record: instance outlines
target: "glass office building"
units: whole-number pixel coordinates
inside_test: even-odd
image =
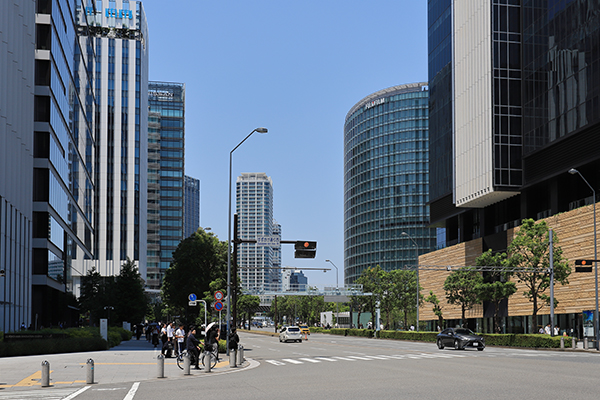
[[[186,175],[184,182],[185,187],[184,208],[184,239],[195,233],[200,226],[200,180]]]
[[[430,207],[432,225],[445,228],[446,235],[440,242],[442,247],[483,237],[484,249],[505,250],[507,243],[503,232],[520,224],[523,218],[541,219],[591,202],[589,188],[579,179],[568,174],[569,168],[577,168],[593,187],[600,187],[600,176],[597,172],[600,165],[600,66],[598,50],[600,43],[600,3],[579,1],[494,0],[473,8],[471,3],[446,0],[428,0],[431,158]]]
[[[386,271],[417,265],[418,255],[434,248],[436,238],[434,229],[429,228],[428,190],[429,186],[428,143],[428,88],[426,82],[396,86],[376,92],[359,101],[347,114],[344,127],[344,215],[345,249],[344,282],[351,285],[364,269],[379,265]]]
[[[184,155],[185,133],[185,83],[149,82],[148,93],[149,112],[148,133],[148,218],[147,288],[152,289],[160,289],[164,273],[172,261],[172,254],[183,238],[184,220]]]
[[[93,84],[96,105],[94,127],[96,157],[93,164],[94,195],[93,222],[95,233],[92,244],[94,259],[84,263],[84,267],[77,271],[84,276],[93,267],[103,276],[119,275],[122,265],[129,259],[134,261],[142,277],[146,279],[147,235],[147,223],[148,115],[148,30],[142,2],[131,0],[100,1],[96,0],[92,6],[82,7],[78,12],[80,35],[88,37],[93,42],[96,53]]]

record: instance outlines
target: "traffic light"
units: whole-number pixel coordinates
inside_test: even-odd
[[[583,260],[579,259],[581,260],[575,260],[575,266],[576,264],[575,272],[592,272],[592,266],[595,261],[596,260]]]
[[[295,241],[295,258],[315,258],[316,252],[317,242],[313,241]]]

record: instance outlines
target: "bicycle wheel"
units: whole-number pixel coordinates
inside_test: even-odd
[[[211,369],[215,367],[218,361],[218,350],[214,350],[210,352],[210,361]],[[201,355],[202,359],[202,365],[205,366],[205,363],[203,355]]]
[[[176,357],[177,366],[181,369],[183,370],[184,366],[184,358],[183,356],[188,354],[187,350],[183,350],[185,351],[180,352]]]

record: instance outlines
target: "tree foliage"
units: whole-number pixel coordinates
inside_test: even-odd
[[[451,273],[446,279],[443,286],[446,293],[446,297],[449,304],[460,305],[461,307],[461,317],[464,322],[465,319],[465,314],[466,310],[471,308],[480,302],[478,296],[478,292],[476,288],[483,280],[481,273],[471,268],[462,268]]]
[[[173,254],[173,260],[170,267],[166,270],[161,291],[163,301],[175,312],[183,314],[188,304],[188,295],[193,293],[200,297],[206,292],[210,291],[210,283],[219,278],[226,280],[227,252],[227,243],[219,241],[213,233],[209,233],[200,228],[192,235],[181,242]],[[191,312],[198,313],[201,307],[197,307]]]
[[[441,304],[439,300],[435,294],[430,290],[429,296],[425,299],[425,301],[432,304],[432,310],[434,314],[438,317],[438,324],[439,328],[444,329],[444,322],[442,308]]]
[[[536,222],[532,219],[525,219],[517,233],[508,247],[508,266],[524,270],[513,272],[519,283],[525,284],[526,290],[522,293],[532,304],[532,314],[534,323],[537,324],[537,312],[545,305],[550,305],[550,297],[544,293],[550,287],[550,277],[549,273],[550,263],[549,238],[549,228],[545,221]],[[558,236],[553,232],[553,248],[554,280],[562,285],[567,284],[571,270],[566,259],[562,258],[562,250],[558,243]]]

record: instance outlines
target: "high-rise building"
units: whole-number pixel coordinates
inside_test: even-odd
[[[351,108],[346,117],[344,128],[344,213],[345,250],[344,282],[351,285],[366,268],[378,266],[387,271],[417,265],[418,254],[434,249],[435,243],[435,230],[429,228],[428,189],[428,88],[426,83],[415,83],[396,86],[376,92],[364,98]]]
[[[79,273],[85,275],[94,266],[102,276],[119,275],[121,266],[129,259],[134,261],[142,277],[146,279],[147,235],[148,103],[148,32],[144,10],[141,1],[116,0],[112,1],[96,1],[95,5],[81,8],[78,15],[81,35],[91,38],[96,54],[94,73],[94,92],[96,103],[95,122],[96,154],[93,167],[94,193],[93,223],[95,230],[92,247],[94,259],[85,262]]]
[[[200,180],[186,175],[184,182],[185,187],[184,208],[184,239],[195,233],[200,226]]]
[[[577,168],[595,189],[600,187],[600,137],[597,133],[600,126],[600,80],[598,76],[600,31],[594,28],[600,21],[600,5],[596,2],[539,2],[528,0],[453,2],[449,0],[429,0],[429,42],[431,170],[430,204],[432,225],[445,228],[445,237],[439,245],[446,246],[482,237],[485,249],[503,250],[507,246],[505,231],[517,225],[525,218],[540,219],[575,208],[588,201],[591,192],[581,179],[567,174],[570,168]]]
[[[35,34],[36,30],[35,21],[36,7],[39,3],[32,0],[11,0],[0,2],[0,213],[0,285],[0,331],[7,332],[17,330],[23,322],[27,325],[31,324],[32,246],[34,138],[34,93],[35,89],[34,72],[34,57],[36,45]]]
[[[281,226],[277,224],[273,217],[273,184],[271,178],[264,173],[244,173],[236,179],[236,211],[238,215],[238,238],[243,239],[254,239],[260,237],[281,235]],[[280,253],[281,249],[268,246],[259,246],[255,244],[241,243],[238,248],[237,258],[239,267],[238,274],[241,279],[241,286],[247,291],[258,294],[262,292],[278,289],[280,280],[280,269],[273,269],[281,264]]]
[[[159,289],[162,283],[162,277],[172,261],[172,253],[183,238],[184,222],[184,155],[185,133],[185,83],[150,82],[148,89],[149,112],[148,133],[148,231],[147,288],[152,289]]]

